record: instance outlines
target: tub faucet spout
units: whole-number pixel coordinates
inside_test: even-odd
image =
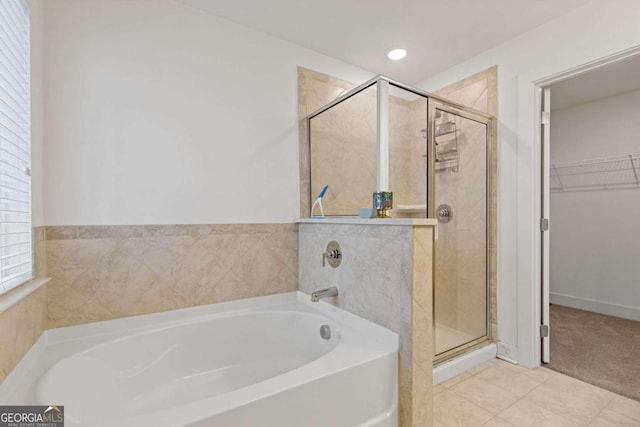
[[[311,294],[311,301],[313,302],[317,302],[322,298],[333,297],[338,295],[338,291],[337,287],[333,286],[328,288],[316,291]]]

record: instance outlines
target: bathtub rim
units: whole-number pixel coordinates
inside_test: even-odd
[[[115,335],[114,326],[122,326],[118,331],[133,333],[138,330],[146,330],[153,321],[157,325],[171,326],[190,323],[190,319],[199,318],[217,317],[233,311],[238,311],[238,313],[255,311],[256,308],[266,308],[292,302],[298,302],[314,311],[322,312],[340,323],[348,323],[354,326],[359,330],[375,331],[375,337],[390,345],[399,344],[399,339],[397,334],[377,324],[324,301],[314,303],[310,302],[310,295],[300,291],[289,292],[263,296],[170,310],[83,324],[48,329],[42,334],[47,336],[47,344],[53,344],[84,339],[92,337]]]
[[[396,333],[326,302],[311,303],[309,295],[299,291],[285,293],[192,307],[66,327],[57,328],[45,331],[14,369],[0,385],[0,404],[12,403],[11,396],[19,390],[23,381],[28,380],[31,384],[51,366],[58,357],[45,355],[47,349],[66,344],[81,343],[88,340],[100,342],[116,340],[128,335],[161,328],[165,328],[240,314],[267,311],[288,303],[298,303],[306,309],[301,312],[322,315],[334,321],[339,325],[346,325],[359,334],[364,333],[380,346],[375,357],[360,360],[360,364],[399,352],[399,338]],[[326,359],[334,350],[298,369],[304,368],[320,360]],[[80,352],[95,345],[95,343],[79,350],[72,351],[64,357]],[[332,370],[329,374],[335,373],[356,365],[350,365]],[[46,361],[49,356],[49,363],[40,366],[36,365],[43,357]],[[307,381],[320,378],[316,376]],[[266,381],[271,381],[279,377],[275,377]],[[291,371],[281,375],[287,376]]]

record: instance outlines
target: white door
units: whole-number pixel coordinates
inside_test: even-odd
[[[541,133],[542,139],[541,143],[542,147],[542,182],[541,219],[540,223],[541,227],[541,262],[542,266],[541,277],[541,324],[541,358],[543,363],[549,363],[550,359],[550,341],[549,296],[550,291],[549,286],[549,237],[550,199],[549,195],[550,191],[550,88],[542,88],[541,91]]]

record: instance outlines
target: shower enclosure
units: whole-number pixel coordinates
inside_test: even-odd
[[[488,258],[488,243],[490,172],[492,117],[486,114],[384,77],[378,76],[346,93],[307,117],[309,134],[310,194],[313,199],[326,184],[330,187],[323,200],[324,213],[328,216],[356,216],[360,208],[372,206],[372,193],[376,191],[392,191],[394,200],[393,218],[438,218],[435,247],[434,309],[435,363],[446,360],[493,338],[489,327]]]

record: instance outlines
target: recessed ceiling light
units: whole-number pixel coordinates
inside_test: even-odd
[[[402,59],[407,56],[407,52],[405,49],[397,48],[399,49],[394,49],[388,52],[387,55],[389,59],[394,60],[398,60]]]

